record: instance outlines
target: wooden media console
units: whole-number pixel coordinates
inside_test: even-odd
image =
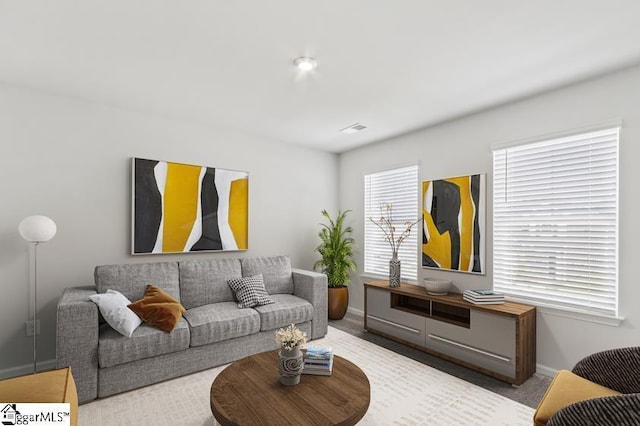
[[[515,385],[520,385],[536,372],[536,307],[510,302],[493,305],[477,305],[464,301],[461,294],[450,294],[442,296],[430,295],[422,286],[403,284],[399,287],[389,287],[387,281],[365,282],[365,329],[369,331],[459,364]]]

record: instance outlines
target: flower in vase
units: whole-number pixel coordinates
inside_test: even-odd
[[[300,330],[293,324],[292,324],[286,328],[282,328],[276,331],[276,341],[282,348],[286,350],[290,350],[295,347],[303,345],[307,342],[307,338],[306,333]]]
[[[420,218],[414,221],[405,221],[401,229],[397,229],[393,219],[393,205],[390,203],[381,203],[380,206],[381,213],[380,218],[376,220],[372,217],[368,218],[384,232],[384,240],[388,242],[392,250],[393,257],[396,258],[401,245],[410,235],[412,227],[422,220]]]

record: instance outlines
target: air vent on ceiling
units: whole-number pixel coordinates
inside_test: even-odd
[[[340,130],[340,132],[350,134],[359,132],[367,128],[367,126],[358,123],[354,123],[354,124]]]

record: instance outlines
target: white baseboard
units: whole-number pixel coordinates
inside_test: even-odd
[[[355,315],[362,317],[364,317],[364,311],[350,307],[348,307],[347,312],[348,312]]]
[[[545,376],[550,377],[554,377],[557,370],[540,364],[536,364],[536,373]]]
[[[0,380],[24,375],[33,373],[33,363],[23,365],[0,370]],[[48,370],[55,369],[56,365],[56,359],[48,359],[50,360],[41,361],[37,363],[37,369],[39,372]]]

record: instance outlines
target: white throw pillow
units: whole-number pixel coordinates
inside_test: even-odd
[[[143,321],[127,306],[132,303],[123,295],[117,291],[108,289],[106,293],[88,296],[92,301],[97,304],[102,315],[108,324],[114,329],[126,337],[130,337],[134,331]]]

